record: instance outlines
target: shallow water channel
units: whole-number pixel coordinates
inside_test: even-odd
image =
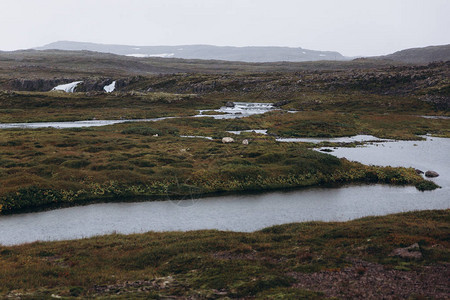
[[[93,127],[110,125],[129,122],[152,122],[174,118],[179,118],[177,117],[159,117],[161,118],[137,119],[102,120],[65,121],[59,122],[7,123],[0,123],[0,129],[13,129],[17,128],[22,129],[53,128],[61,129],[72,128]],[[215,110],[200,110],[198,114],[190,117],[211,117],[215,119],[233,119],[251,116],[252,115],[263,114],[269,111],[278,109],[271,103],[256,103],[234,102],[234,107],[228,107],[225,106]],[[209,112],[209,114],[205,114],[205,112]],[[219,114],[214,114],[216,112]]]
[[[5,216],[0,216],[0,244],[11,245],[42,240],[56,240],[73,239],[105,234],[114,232],[127,234],[150,231],[183,231],[203,229],[213,229],[252,232],[273,225],[286,223],[318,220],[325,221],[344,221],[371,215],[380,215],[417,210],[450,208],[450,166],[449,162],[450,139],[428,137],[426,141],[388,142],[374,143],[365,147],[349,148],[336,148],[331,154],[369,164],[400,166],[412,166],[425,171],[430,169],[438,172],[440,176],[433,180],[443,187],[434,191],[421,192],[412,187],[406,187],[382,185],[351,185],[338,188],[311,188],[285,192],[274,192],[252,195],[234,195],[177,201],[105,203],[40,212]]]

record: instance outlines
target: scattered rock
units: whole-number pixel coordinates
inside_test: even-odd
[[[332,149],[324,148],[325,149],[320,149],[320,151],[325,152],[333,152],[333,150]]]
[[[416,243],[407,247],[394,249],[389,256],[398,256],[402,258],[405,258],[418,259],[422,258],[422,254],[420,251],[420,247],[418,243]]]
[[[419,175],[424,173],[424,172],[418,169],[415,169],[416,174],[420,174]]]
[[[434,171],[429,170],[425,172],[425,176],[428,177],[438,177],[439,175],[438,173]]]
[[[242,142],[243,145],[248,145],[249,143],[248,139],[244,139]]]
[[[234,141],[234,139],[230,137],[225,137],[223,138],[222,139],[222,143],[233,143]]]
[[[158,137],[159,135],[158,134],[154,134],[153,137]]]
[[[419,295],[425,299],[429,298],[434,299],[447,299],[450,291],[450,269],[448,264],[426,266],[422,267],[420,271],[409,271],[397,270],[390,268],[385,268],[383,265],[354,259],[350,259],[352,265],[343,269],[333,270],[325,270],[313,273],[302,273],[298,272],[290,274],[297,280],[293,287],[315,291],[324,293],[328,297],[335,297],[339,299],[410,299],[415,295]]]
[[[229,101],[227,102],[226,102],[225,106],[228,107],[235,107],[235,106],[234,102]]]
[[[283,100],[278,102],[277,102],[272,105],[275,107],[280,107],[289,103],[291,102],[288,100]]]

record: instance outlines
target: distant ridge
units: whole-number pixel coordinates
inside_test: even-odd
[[[402,50],[388,55],[375,57],[378,59],[386,59],[406,63],[429,63],[439,61],[450,61],[450,44],[445,45],[435,46],[431,46],[420,48],[414,48]]]
[[[350,58],[344,56],[337,52],[331,51],[319,51],[300,48],[282,47],[240,47],[222,46],[200,45],[162,46],[141,46],[113,45],[92,43],[65,41],[59,41],[35,48],[37,50],[69,50],[74,51],[85,50],[122,55],[138,57],[156,57],[171,58],[194,59],[216,60],[250,62],[279,62],[283,61],[290,62],[320,61],[327,60],[337,60],[339,61],[350,60]]]

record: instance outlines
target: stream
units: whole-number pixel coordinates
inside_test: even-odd
[[[175,201],[104,203],[39,212],[0,216],[0,245],[13,245],[37,241],[47,241],[83,238],[115,232],[125,234],[153,231],[184,231],[204,229],[211,229],[250,232],[274,225],[296,222],[315,221],[346,221],[366,216],[381,215],[417,210],[450,209],[450,166],[449,162],[450,139],[428,137],[425,141],[382,142],[355,148],[335,148],[331,154],[353,160],[357,160],[367,164],[412,166],[425,171],[429,169],[436,171],[441,175],[433,180],[443,188],[432,191],[422,192],[411,186],[369,185],[349,185],[337,188],[323,188],[319,187],[288,191],[281,191],[256,194],[232,195]]]
[[[365,145],[352,148],[339,147],[331,148],[326,146],[331,155],[361,162],[366,164],[414,167],[423,171],[432,170],[438,172],[441,176],[431,179],[443,188],[432,191],[422,192],[411,186],[369,185],[349,185],[337,188],[327,188],[319,187],[287,191],[280,191],[257,194],[230,195],[180,201],[171,200],[166,201],[109,203],[103,203],[39,212],[0,216],[0,245],[14,245],[38,241],[48,241],[83,238],[115,232],[125,234],[153,231],[182,231],[210,229],[250,232],[274,225],[296,222],[315,221],[346,221],[366,216],[383,215],[408,211],[450,208],[450,139],[429,137],[422,141],[402,141],[382,140],[372,136],[359,136],[329,139],[315,138],[298,138],[288,139],[278,138],[277,142],[302,142],[319,143],[324,141],[341,142],[369,142]],[[0,124],[0,129],[15,128],[70,128],[108,125],[126,122],[157,121],[167,118],[132,120],[95,120],[66,122],[4,123]],[[271,103],[242,103],[236,102],[234,107],[223,107],[214,111],[221,114],[206,114],[202,110],[195,117],[212,117],[218,119],[239,118],[262,113],[276,109]],[[267,134],[266,129],[254,130],[258,134]],[[184,136],[188,138],[211,138],[199,136]],[[228,131],[239,135],[242,131]]]

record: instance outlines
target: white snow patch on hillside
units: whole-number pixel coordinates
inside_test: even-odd
[[[113,81],[111,84],[104,86],[104,90],[108,93],[113,92],[115,89],[116,81]]]
[[[136,57],[141,58],[150,57],[146,54],[127,54],[126,56],[132,57]]]
[[[172,57],[176,54],[172,53],[163,53],[161,54],[151,54],[147,56],[152,57],[156,57],[167,58]]]
[[[76,81],[71,83],[59,85],[53,88],[52,90],[56,90],[63,91],[69,93],[73,93],[74,91],[74,90],[79,83],[84,82],[82,81]]]
[[[318,56],[325,57],[327,55],[321,54]]]
[[[142,58],[150,57],[154,57],[169,58],[174,56],[176,54],[172,53],[164,53],[160,54],[127,54],[126,56]]]

